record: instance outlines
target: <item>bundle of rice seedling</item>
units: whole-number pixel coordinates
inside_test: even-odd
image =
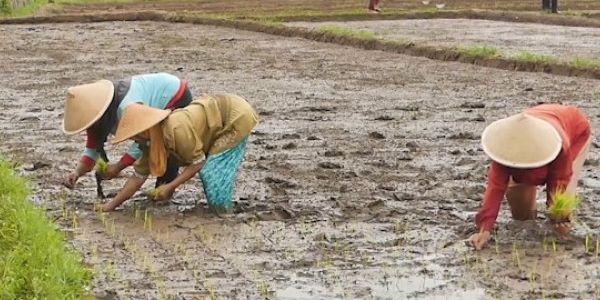
[[[102,159],[103,158],[98,158],[95,166],[96,170],[99,174],[103,174],[107,169],[107,162]]]
[[[567,221],[580,202],[580,200],[577,196],[568,194],[563,191],[561,192],[557,191],[552,194],[553,204],[549,207],[548,212],[550,218],[554,221]]]
[[[152,200],[156,200],[159,196],[160,195],[162,186],[158,186],[160,187],[153,188],[146,191],[146,193]]]

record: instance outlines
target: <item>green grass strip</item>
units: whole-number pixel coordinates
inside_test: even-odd
[[[332,25],[327,25],[323,26],[317,28],[318,32],[338,36],[342,36],[360,39],[363,40],[377,40],[374,32],[363,30],[355,30],[340,26]]]
[[[570,62],[571,65],[578,68],[600,68],[600,60],[598,59],[584,58],[576,58]]]
[[[486,45],[479,45],[481,46],[459,47],[457,48],[458,52],[466,56],[473,58],[486,58],[491,57],[500,56],[498,49],[492,46]]]
[[[522,61],[527,62],[538,64],[550,64],[555,63],[559,60],[556,57],[548,55],[532,53],[530,52],[522,52],[517,55],[517,59]]]
[[[80,257],[73,251],[66,248],[64,241],[64,235],[56,230],[51,222],[47,220],[43,211],[32,204],[26,199],[29,192],[26,180],[15,175],[10,163],[0,158],[0,299],[81,299],[85,294],[91,279],[91,272],[83,267],[80,263]]]

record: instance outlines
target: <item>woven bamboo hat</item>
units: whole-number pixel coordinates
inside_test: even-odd
[[[117,144],[138,134],[148,129],[162,121],[170,114],[171,110],[163,110],[150,107],[137,103],[133,103],[128,105],[127,105],[120,120],[114,137],[111,141],[112,144]]]
[[[549,123],[543,120],[529,115],[525,113],[521,113],[516,115],[496,121],[487,126],[482,135],[482,146],[485,153],[493,160],[505,166],[516,168],[535,168],[543,166],[554,160],[558,155],[562,147],[562,140],[558,131]]]
[[[112,82],[107,80],[101,80],[94,83],[75,86],[68,88],[65,103],[65,107],[62,128],[65,133],[69,135],[75,134],[87,129],[100,119],[111,103],[114,93],[114,86]]]

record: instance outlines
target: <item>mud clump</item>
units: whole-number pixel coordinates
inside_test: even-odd
[[[385,136],[382,134],[378,132],[374,131],[370,133],[369,132],[369,137],[373,139],[385,139]]]
[[[337,163],[329,162],[321,162],[317,165],[321,168],[326,169],[342,169],[343,167],[343,166]]]

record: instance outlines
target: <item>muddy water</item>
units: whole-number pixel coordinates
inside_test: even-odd
[[[554,242],[542,225],[510,223],[505,206],[499,219],[497,240],[481,253],[470,252],[461,241],[473,232],[472,217],[480,203],[485,181],[485,159],[477,140],[486,123],[540,102],[562,102],[582,106],[596,128],[600,112],[596,106],[600,93],[597,81],[528,73],[516,73],[398,55],[221,28],[149,22],[111,23],[1,26],[0,68],[0,152],[12,154],[21,163],[20,172],[32,178],[33,200],[47,209],[96,273],[92,293],[99,299],[164,298],[187,299],[456,299],[521,298],[525,299],[595,297],[598,272],[596,254],[598,165],[597,147],[592,148],[581,191],[585,201],[578,217],[590,232],[588,255],[584,245],[584,226],[579,226],[571,240]],[[155,205],[138,195],[117,212],[108,214],[95,213],[95,183],[92,176],[83,177],[74,192],[60,187],[60,179],[74,167],[83,146],[83,136],[65,136],[60,130],[64,90],[69,86],[102,78],[112,79],[152,71],[167,71],[187,79],[194,94],[226,90],[244,96],[257,108],[262,120],[250,140],[246,159],[239,174],[234,215],[216,216],[209,211],[196,178],[179,189],[175,197],[180,204]],[[115,192],[123,182],[124,178],[104,183],[106,193]],[[110,159],[117,159],[122,149],[109,149]]]
[[[517,23],[481,20],[455,19],[429,19],[427,20],[396,20],[310,23],[306,22],[297,22],[287,23],[291,26],[297,26],[313,28],[328,25],[335,25],[374,32],[379,38],[393,40],[410,41],[420,44],[435,46],[457,47],[480,46],[484,45],[496,47],[499,51],[507,56],[516,56],[523,52],[528,52],[546,55],[551,55],[564,60],[571,60],[577,57],[591,59],[596,59],[600,55],[600,51],[597,46],[600,42],[600,28],[588,28],[526,23]]]

